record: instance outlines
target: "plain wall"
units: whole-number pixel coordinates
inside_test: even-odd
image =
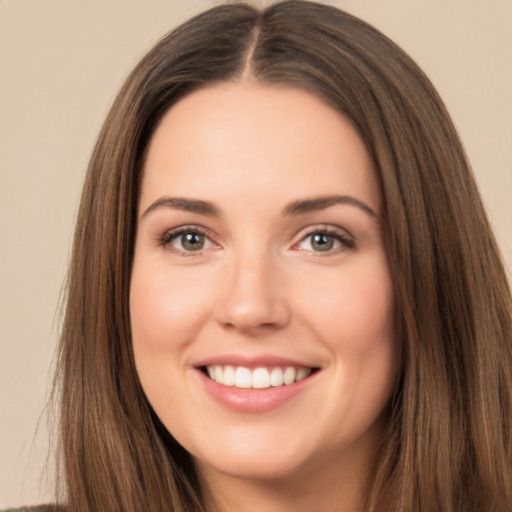
[[[0,505],[29,504],[51,499],[40,477],[49,444],[44,418],[34,442],[34,433],[48,394],[51,364],[58,332],[57,304],[65,275],[76,208],[88,157],[105,114],[124,78],[146,49],[165,32],[192,15],[219,2],[200,0],[108,0],[0,0],[0,441]],[[512,262],[512,0],[342,0],[329,2],[361,16],[398,42],[427,72],[447,104],[465,144],[509,268]]]

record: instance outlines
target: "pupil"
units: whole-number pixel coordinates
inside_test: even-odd
[[[204,245],[204,236],[196,233],[189,233],[184,235],[183,236],[182,241],[182,245],[184,249],[193,251],[202,249]]]
[[[327,251],[333,248],[333,238],[328,235],[319,233],[313,236],[312,245],[315,250],[322,251]]]

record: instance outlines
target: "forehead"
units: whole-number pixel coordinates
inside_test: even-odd
[[[178,102],[166,113],[151,139],[144,170],[142,201],[149,200],[162,191],[174,195],[210,196],[217,185],[224,184],[231,194],[245,195],[248,191],[265,194],[279,192],[283,200],[294,199],[293,195],[317,195],[332,193],[333,184],[338,184],[341,189],[336,192],[357,195],[369,202],[377,209],[380,200],[371,160],[363,142],[349,120],[311,93],[297,88],[271,86],[252,83],[225,83],[196,91]]]

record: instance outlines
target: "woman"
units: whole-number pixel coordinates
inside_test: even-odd
[[[425,76],[399,48],[367,24],[331,7],[296,1],[275,4],[262,11],[240,3],[221,6],[198,16],[165,37],[146,55],[125,83],[104,124],[89,167],[77,222],[56,385],[59,392],[62,481],[69,510],[196,511],[232,510],[503,511],[512,510],[512,346],[511,297],[500,256],[460,142],[443,104]]]

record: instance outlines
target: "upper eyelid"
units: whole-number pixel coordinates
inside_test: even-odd
[[[194,232],[206,237],[214,244],[218,245],[218,243],[214,241],[210,230],[199,225],[183,225],[173,228],[167,229],[160,233],[157,237],[157,242],[161,245],[166,245],[161,242],[166,238],[169,238],[169,241],[185,233],[192,233]]]
[[[331,235],[336,235],[348,237],[352,239],[355,238],[350,231],[345,228],[336,225],[330,224],[316,224],[302,228],[295,233],[294,239],[298,237],[298,242],[306,237],[316,233],[320,233],[324,232]]]
[[[169,235],[177,235],[188,232],[196,232],[202,235],[209,237],[212,235],[211,230],[202,226],[193,224],[187,224],[167,229],[163,231],[162,236]]]

